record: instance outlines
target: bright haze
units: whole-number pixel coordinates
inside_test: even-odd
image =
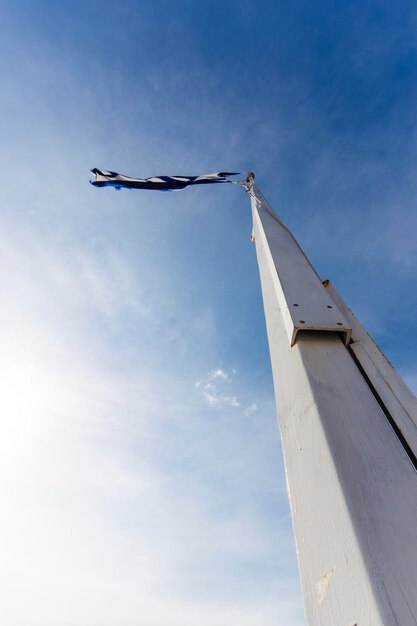
[[[330,279],[412,387],[417,388],[417,252],[416,165],[417,15],[412,3],[385,1],[139,1],[19,1],[1,4],[0,184],[0,387],[0,623],[9,626],[302,626],[304,618],[275,408],[257,264],[251,234],[250,201],[239,186],[225,184],[190,188],[177,193],[97,189],[88,184],[90,168],[97,167],[136,177],[254,170],[260,188],[300,241],[322,277]]]

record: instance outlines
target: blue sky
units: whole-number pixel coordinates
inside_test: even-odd
[[[303,612],[276,417],[255,249],[249,240],[251,226],[249,201],[237,186],[221,185],[169,194],[99,190],[87,184],[91,166],[136,176],[254,170],[260,188],[295,234],[323,278],[330,279],[413,389],[417,389],[416,336],[417,277],[416,142],[417,15],[412,3],[373,2],[149,1],[86,2],[19,2],[0,4],[1,134],[0,238],[1,442],[1,622],[13,626],[273,626],[302,626]]]

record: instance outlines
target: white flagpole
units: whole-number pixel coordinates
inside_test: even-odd
[[[255,241],[260,274],[288,489],[307,619],[309,626],[411,626],[417,624],[417,401],[329,283],[323,284],[291,233],[282,223],[249,176]]]

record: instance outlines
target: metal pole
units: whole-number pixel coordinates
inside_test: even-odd
[[[324,285],[293,236],[280,220],[250,178],[249,182],[257,256],[259,267],[288,489],[307,619],[309,626],[417,626],[417,401],[329,283]]]

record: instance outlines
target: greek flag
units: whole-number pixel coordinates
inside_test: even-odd
[[[161,176],[144,179],[138,178],[133,178],[110,171],[100,170],[95,168],[90,171],[95,175],[95,180],[90,181],[91,184],[97,187],[111,186],[117,189],[125,188],[130,189],[144,189],[164,191],[168,191],[181,190],[190,185],[233,182],[226,177],[238,174],[238,173],[223,172],[200,175],[201,176]]]

